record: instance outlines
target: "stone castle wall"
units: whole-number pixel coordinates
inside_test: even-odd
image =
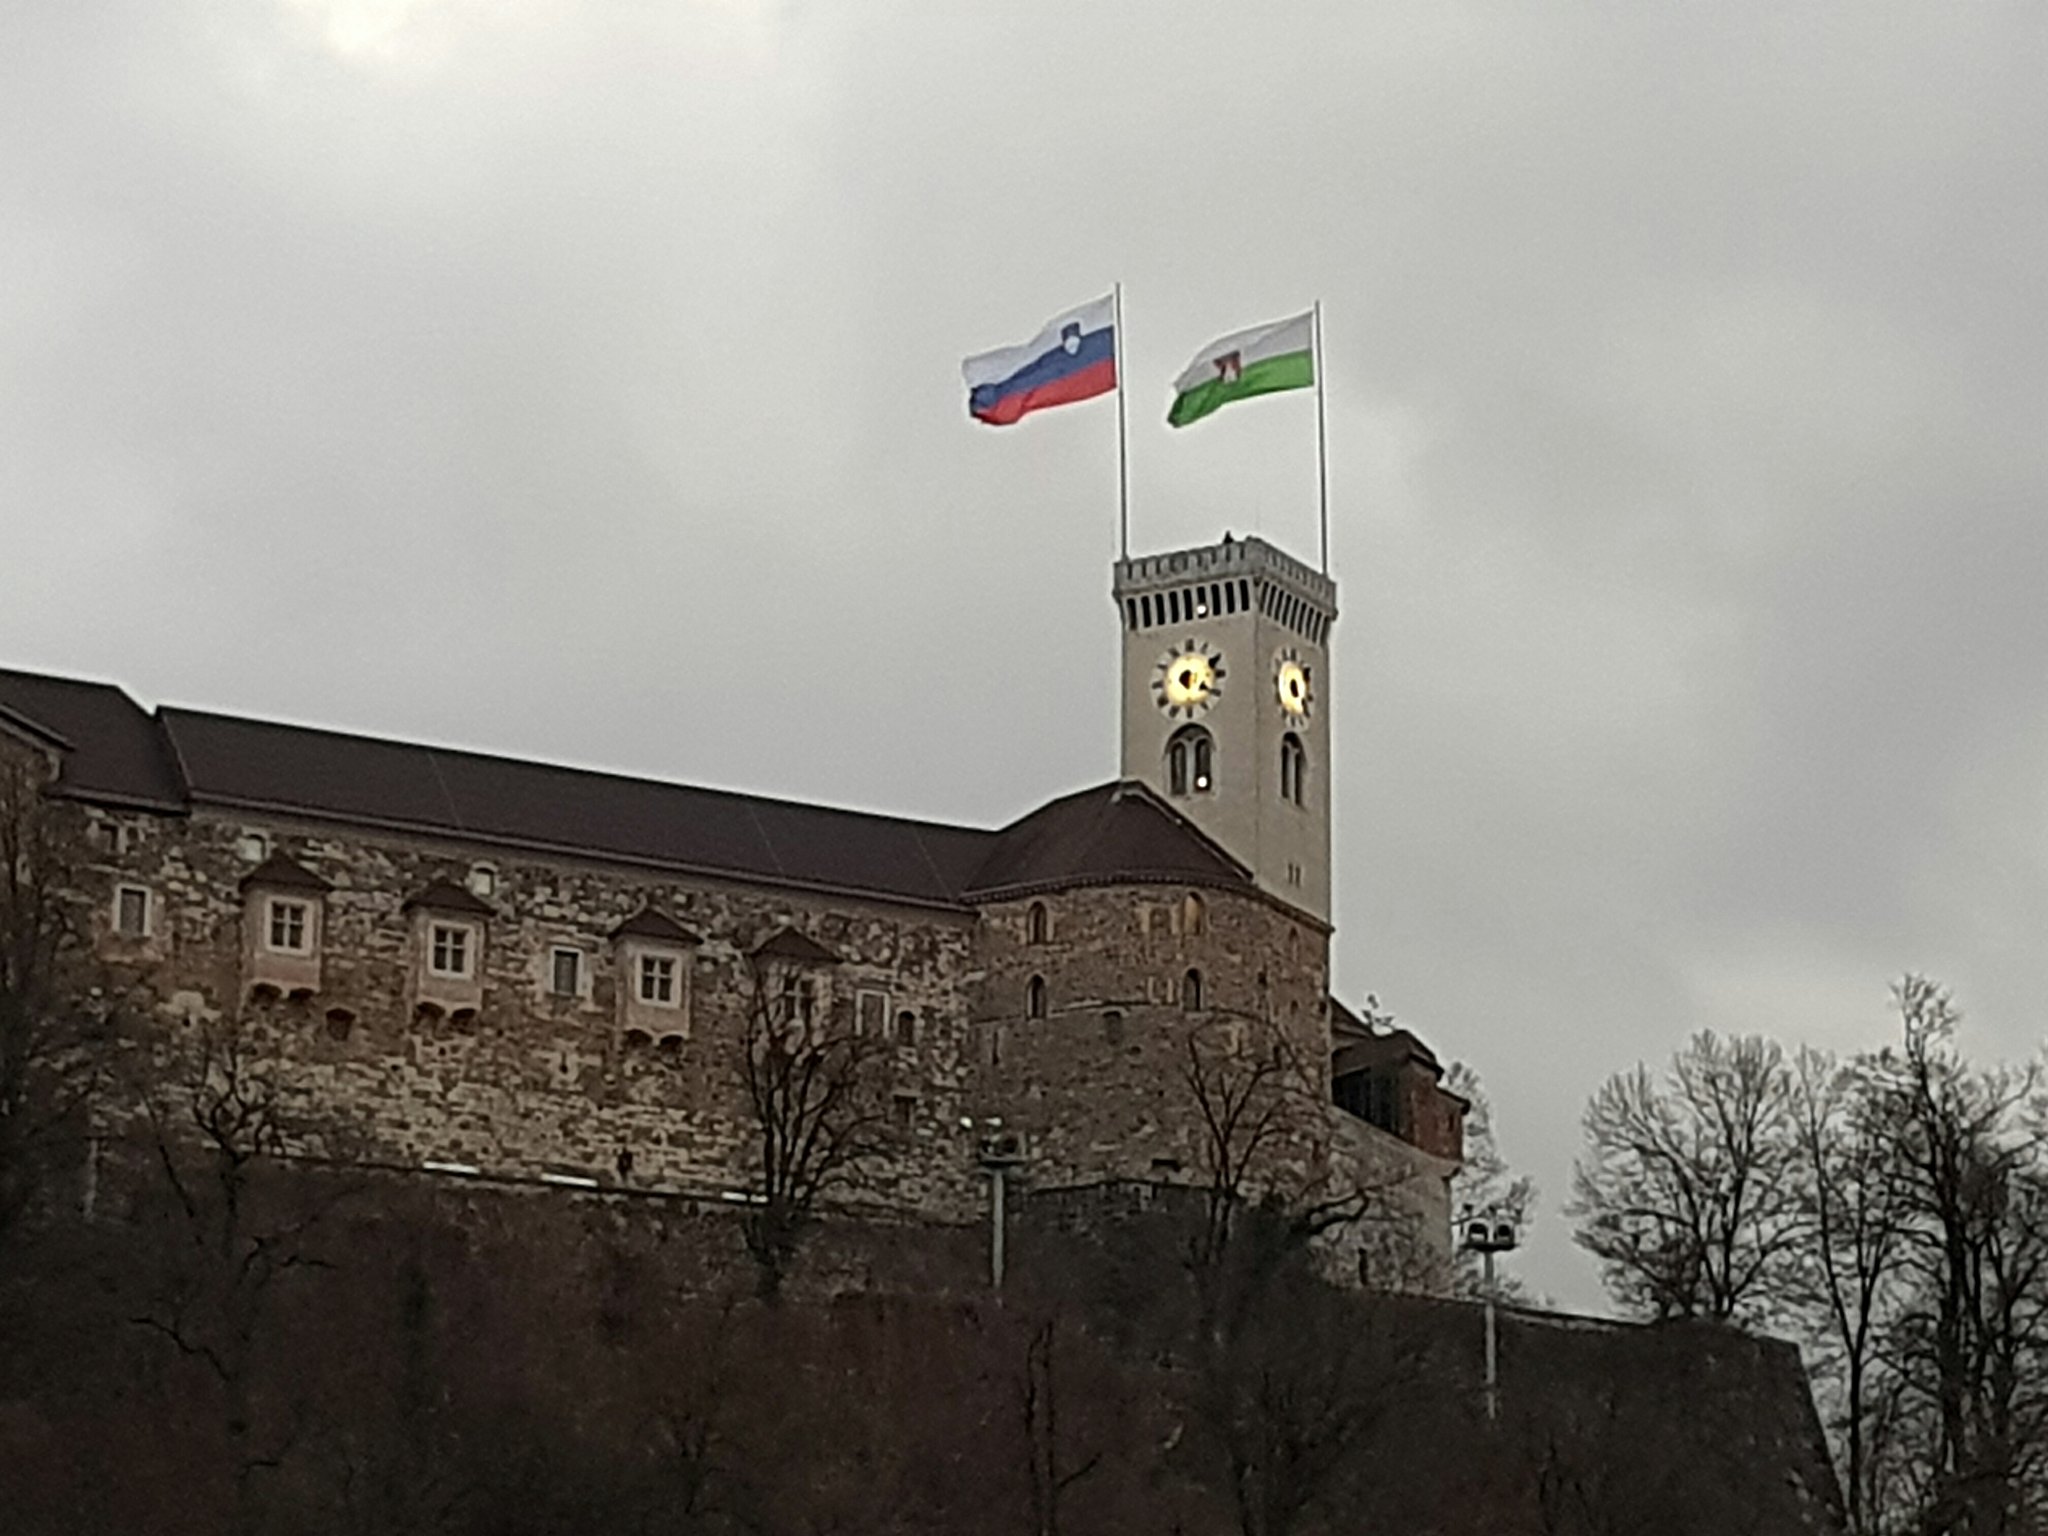
[[[1445,1165],[1329,1104],[1326,930],[1257,894],[1144,885],[1086,887],[990,905],[977,915],[705,880],[433,839],[211,813],[174,817],[70,809],[90,819],[84,886],[97,950],[131,1009],[191,1035],[232,1020],[302,1122],[325,1129],[347,1155],[398,1167],[458,1164],[495,1177],[593,1179],[599,1186],[735,1199],[751,1188],[757,1131],[741,1085],[742,1051],[756,997],[751,947],[786,926],[840,957],[812,974],[820,1017],[838,1028],[881,1025],[862,1078],[886,1124],[887,1153],[868,1171],[860,1199],[929,1221],[982,1221],[989,1194],[978,1154],[992,1118],[1025,1138],[1020,1193],[1120,1181],[1186,1185],[1204,1177],[1203,1122],[1187,1083],[1190,1042],[1227,1069],[1280,1046],[1288,1062],[1289,1110],[1252,1185],[1301,1198],[1364,1185],[1380,1192],[1433,1274],[1449,1240]],[[613,930],[651,906],[702,940],[677,952],[686,1007],[660,1021],[621,998],[634,952]],[[329,884],[325,893],[289,892],[316,907],[318,952],[309,958],[266,954],[260,938],[267,888],[244,885],[270,852],[283,853]],[[474,889],[492,913],[456,915],[476,923],[481,947],[474,983],[436,982],[423,973],[430,914],[407,903],[437,881]],[[151,933],[138,939],[115,933],[116,887],[127,881],[150,891]],[[581,952],[586,983],[576,997],[551,995],[550,952],[561,945]],[[1043,981],[1043,1017],[1031,1017],[1031,978]]]

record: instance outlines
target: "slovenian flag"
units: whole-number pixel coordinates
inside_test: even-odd
[[[1113,391],[1118,385],[1114,324],[1114,297],[1107,296],[1052,319],[1032,341],[966,358],[961,366],[969,391],[968,410],[975,419],[990,425],[1011,425],[1032,411],[1086,400]]]

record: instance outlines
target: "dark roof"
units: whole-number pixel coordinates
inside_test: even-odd
[[[1050,802],[996,834],[992,848],[966,889],[984,898],[1069,885],[1160,881],[1249,888],[1254,884],[1248,871],[1148,788],[1134,781],[1113,781]]]
[[[324,892],[332,888],[329,882],[282,852],[273,852],[244,878],[241,884],[244,889],[258,885]]]
[[[797,930],[783,926],[756,946],[751,953],[758,958],[775,958],[799,963],[818,964],[835,964],[842,958],[830,949]]]
[[[194,799],[443,833],[811,887],[879,894],[950,906],[987,846],[986,832],[470,753],[168,708],[160,712],[166,735],[175,745]]]
[[[650,906],[643,908],[613,929],[611,937],[643,937],[670,943],[694,945],[702,942],[700,938],[668,915]]]
[[[495,916],[496,910],[464,886],[444,879],[434,881],[402,903],[404,911],[419,908],[445,912]]]
[[[58,789],[81,798],[136,804],[164,810],[182,809],[185,802],[182,786],[154,719],[116,686],[0,669],[0,706],[63,747]]]
[[[79,798],[178,811],[201,805],[428,834],[958,910],[990,897],[1077,884],[1168,882],[1254,888],[1248,872],[1163,800],[1138,784],[1115,781],[1055,800],[998,831],[934,823],[172,707],[148,714],[116,687],[0,669],[0,707],[67,743],[56,787]]]

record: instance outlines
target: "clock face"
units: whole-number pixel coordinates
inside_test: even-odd
[[[1291,722],[1303,722],[1310,717],[1313,698],[1309,669],[1292,649],[1281,652],[1276,659],[1275,674],[1276,695],[1284,718]]]
[[[1205,644],[1190,638],[1181,646],[1167,653],[1160,662],[1153,683],[1154,698],[1167,715],[1191,718],[1211,705],[1219,694],[1225,673],[1222,653],[1213,651]]]

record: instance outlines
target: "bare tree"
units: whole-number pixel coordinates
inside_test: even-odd
[[[1500,1152],[1494,1132],[1490,1100],[1476,1071],[1461,1061],[1448,1068],[1443,1087],[1470,1105],[1464,1119],[1463,1161],[1451,1184],[1452,1211],[1495,1216],[1525,1229],[1535,1206],[1536,1187],[1530,1176],[1514,1174]],[[1468,1299],[1480,1298],[1485,1292],[1484,1266],[1478,1253],[1461,1245],[1454,1256],[1453,1293]],[[1526,1286],[1518,1277],[1496,1273],[1493,1293],[1501,1300],[1526,1304],[1533,1300]]]
[[[1903,1025],[1900,1049],[1881,1053],[1869,1062],[1905,1172],[1904,1198],[1909,1219],[1902,1262],[1908,1291],[1889,1344],[1900,1381],[1906,1432],[1914,1437],[1908,1486],[1913,1530],[1929,1536],[1976,1536],[2037,1531],[2048,1510],[2042,1485],[2048,1470],[2048,1168],[2044,1168],[2044,1115],[2037,1069],[1972,1068],[1953,1045],[1959,1015],[1948,993],[1928,979],[1909,975],[1894,990]]]
[[[1807,1237],[1797,1250],[1791,1299],[1808,1318],[1811,1368],[1819,1380],[1836,1447],[1851,1536],[1874,1536],[1886,1503],[1888,1406],[1896,1401],[1881,1354],[1896,1316],[1908,1236],[1909,1208],[1901,1146],[1866,1062],[1843,1065],[1823,1053],[1802,1050],[1794,1067],[1794,1111],[1799,1165],[1795,1182],[1806,1204]]]
[[[886,1118],[867,1091],[866,1068],[881,1044],[823,1015],[799,970],[756,958],[749,965],[750,999],[740,1072],[758,1140],[754,1202],[745,1221],[745,1241],[756,1268],[758,1294],[767,1301],[776,1298],[797,1263],[805,1238],[816,1223],[821,1202],[836,1192],[858,1186],[885,1148]]]
[[[316,1233],[352,1189],[348,1181],[282,1169],[283,1160],[318,1137],[288,1113],[281,1083],[243,1024],[231,1021],[194,1027],[187,1038],[168,1044],[141,1095],[149,1156],[161,1175],[167,1217],[162,1270],[131,1320],[199,1367],[218,1392],[227,1454],[234,1530],[257,1528],[256,1474],[278,1468],[304,1428],[295,1413],[259,1420],[258,1383],[277,1362],[268,1327],[286,1285],[329,1266],[316,1245]]]
[[[1061,1536],[1062,1504],[1069,1490],[1100,1469],[1104,1454],[1099,1448],[1085,1454],[1069,1445],[1069,1436],[1062,1431],[1060,1381],[1057,1371],[1058,1319],[1048,1317],[1033,1330],[1027,1342],[1019,1395],[1035,1536]]]
[[[89,1003],[86,944],[68,881],[81,860],[78,836],[45,795],[47,773],[37,758],[0,749],[0,1257],[20,1222],[36,1205],[57,1159],[82,1141],[87,1104],[101,1077],[109,1032],[103,1011]]]
[[[1650,1316],[1749,1320],[1765,1316],[1782,1302],[1784,1276],[1791,1252],[1804,1238],[1808,1219],[1796,1181],[1796,1139],[1791,1076],[1778,1046],[1760,1037],[1722,1038],[1703,1031],[1674,1057],[1669,1075],[1660,1083],[1643,1066],[1608,1079],[1589,1104],[1583,1121],[1589,1150],[1574,1167],[1574,1195],[1566,1210],[1579,1224],[1575,1240],[1600,1260],[1609,1288],[1625,1306]]]

